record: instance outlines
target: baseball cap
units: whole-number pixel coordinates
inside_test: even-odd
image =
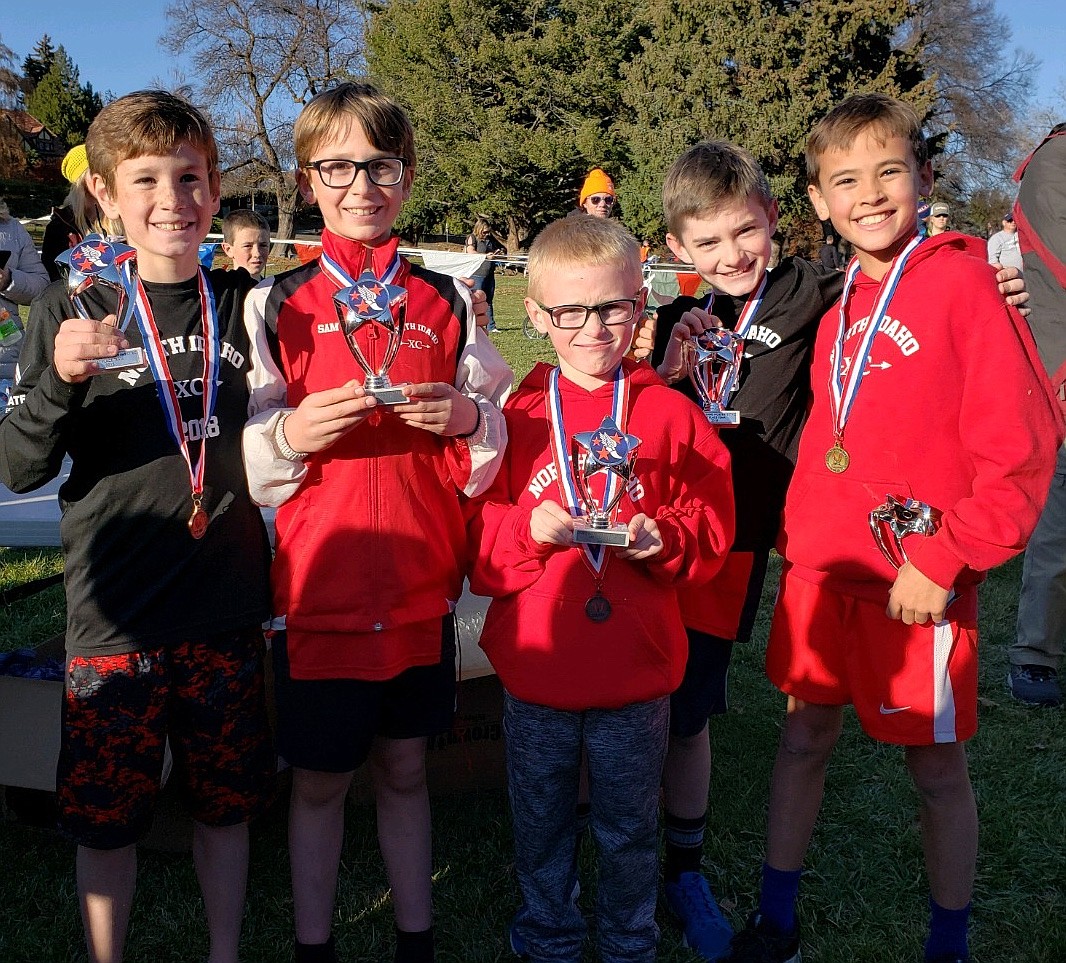
[[[1013,212],[1009,211],[1003,216],[1002,220],[1009,222],[1014,222],[1014,217]]]
[[[948,205],[942,202],[938,202],[933,204],[930,210],[930,216],[948,215],[950,212]]]

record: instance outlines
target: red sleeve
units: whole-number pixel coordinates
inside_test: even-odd
[[[963,452],[969,455],[973,468],[970,492],[945,513],[937,535],[908,546],[911,561],[920,571],[943,588],[950,588],[965,567],[982,573],[1001,564],[1023,550],[1043,508],[1063,435],[1063,420],[1026,323],[1014,309],[1005,307],[997,292],[995,306],[985,315],[966,319],[963,392],[959,426]]]
[[[734,539],[734,502],[729,453],[713,428],[709,427],[698,410],[692,405],[693,429],[692,442],[676,451],[669,469],[675,480],[674,491],[655,515],[663,541],[663,551],[646,562],[649,572],[659,581],[676,584],[701,584],[711,579],[721,567]]]

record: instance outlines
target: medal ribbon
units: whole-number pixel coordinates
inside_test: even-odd
[[[333,280],[339,290],[348,287],[354,286],[356,282],[340,264],[323,251],[318,258],[323,272]],[[401,273],[403,262],[397,250],[392,260],[379,280],[385,283],[392,283]],[[371,273],[373,273],[371,257]]]
[[[835,440],[839,445],[860,387],[863,375],[874,341],[909,257],[923,239],[916,235],[894,259],[880,286],[864,332],[846,373],[842,371],[844,344],[847,326],[846,309],[859,268],[858,257],[852,259],[847,268],[839,311],[838,329],[830,359],[829,392]]]
[[[764,272],[757,288],[749,295],[735,326],[734,333],[740,337],[744,337],[751,326],[763,298],[768,279],[768,272]],[[735,377],[739,374],[739,368],[735,373],[730,366],[724,366],[719,373],[716,388],[716,396],[723,406],[727,405],[730,399],[739,386]],[[704,310],[710,310],[714,296],[712,292],[708,300],[708,307]]]
[[[141,333],[149,368],[152,372],[158,395],[169,431],[176,442],[188,470],[194,502],[202,495],[206,461],[207,425],[214,412],[217,399],[221,349],[216,307],[213,291],[202,266],[198,270],[198,282],[204,343],[203,352],[203,429],[200,453],[194,468],[183,426],[179,402],[152,309],[140,278],[132,274],[132,258],[122,264],[121,273],[127,288],[132,290],[133,316]]]
[[[560,370],[558,365],[550,371],[546,388],[546,405],[552,432],[552,449],[557,471],[558,484],[566,507],[574,518],[582,517],[584,513],[574,473],[576,466],[571,463],[568,448],[569,439],[564,428],[561,392],[559,386]],[[620,363],[614,375],[611,417],[624,434],[628,409],[629,380]],[[606,545],[582,545],[586,562],[597,576],[602,576],[609,558]],[[608,470],[603,504],[609,504],[620,481],[616,473]]]

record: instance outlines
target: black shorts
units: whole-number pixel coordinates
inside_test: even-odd
[[[434,736],[449,730],[453,722],[456,694],[456,619],[451,613],[442,619],[441,661],[434,665],[413,667],[386,681],[372,681],[352,679],[302,680],[290,678],[285,632],[276,633],[271,643],[274,662],[278,752],[293,767],[315,771],[339,773],[354,771],[367,760],[375,737],[402,739]]]
[[[71,658],[67,669],[57,786],[61,830],[76,843],[93,849],[113,849],[132,844],[148,827],[160,786],[165,744],[169,740],[175,763],[170,779],[177,787],[192,818],[209,826],[238,825],[264,809],[271,801],[276,764],[266,712],[263,666],[264,643],[261,630],[257,627],[168,646],[157,646],[126,654]]]
[[[689,653],[681,686],[671,695],[670,733],[675,736],[690,737],[699,734],[711,716],[723,714],[728,710],[727,689],[728,669],[734,642],[688,628]]]

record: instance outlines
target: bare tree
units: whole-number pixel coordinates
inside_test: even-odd
[[[219,141],[224,171],[250,186],[273,194],[277,201],[279,237],[291,237],[298,197],[293,176],[292,123],[301,106],[332,82],[362,75],[366,10],[360,0],[194,0],[172,3],[167,9],[168,32],[160,41],[167,50],[191,57],[193,98],[209,110]]]
[[[926,74],[935,80],[937,96],[925,128],[941,151],[934,164],[945,195],[964,196],[982,189],[1002,189],[1007,183],[1017,157],[1022,123],[1032,94],[1032,76],[1038,62],[1032,54],[1018,49],[1010,50],[1010,29],[1005,17],[997,13],[993,0],[918,0],[913,5],[914,13],[906,28],[905,44],[918,44]]]

